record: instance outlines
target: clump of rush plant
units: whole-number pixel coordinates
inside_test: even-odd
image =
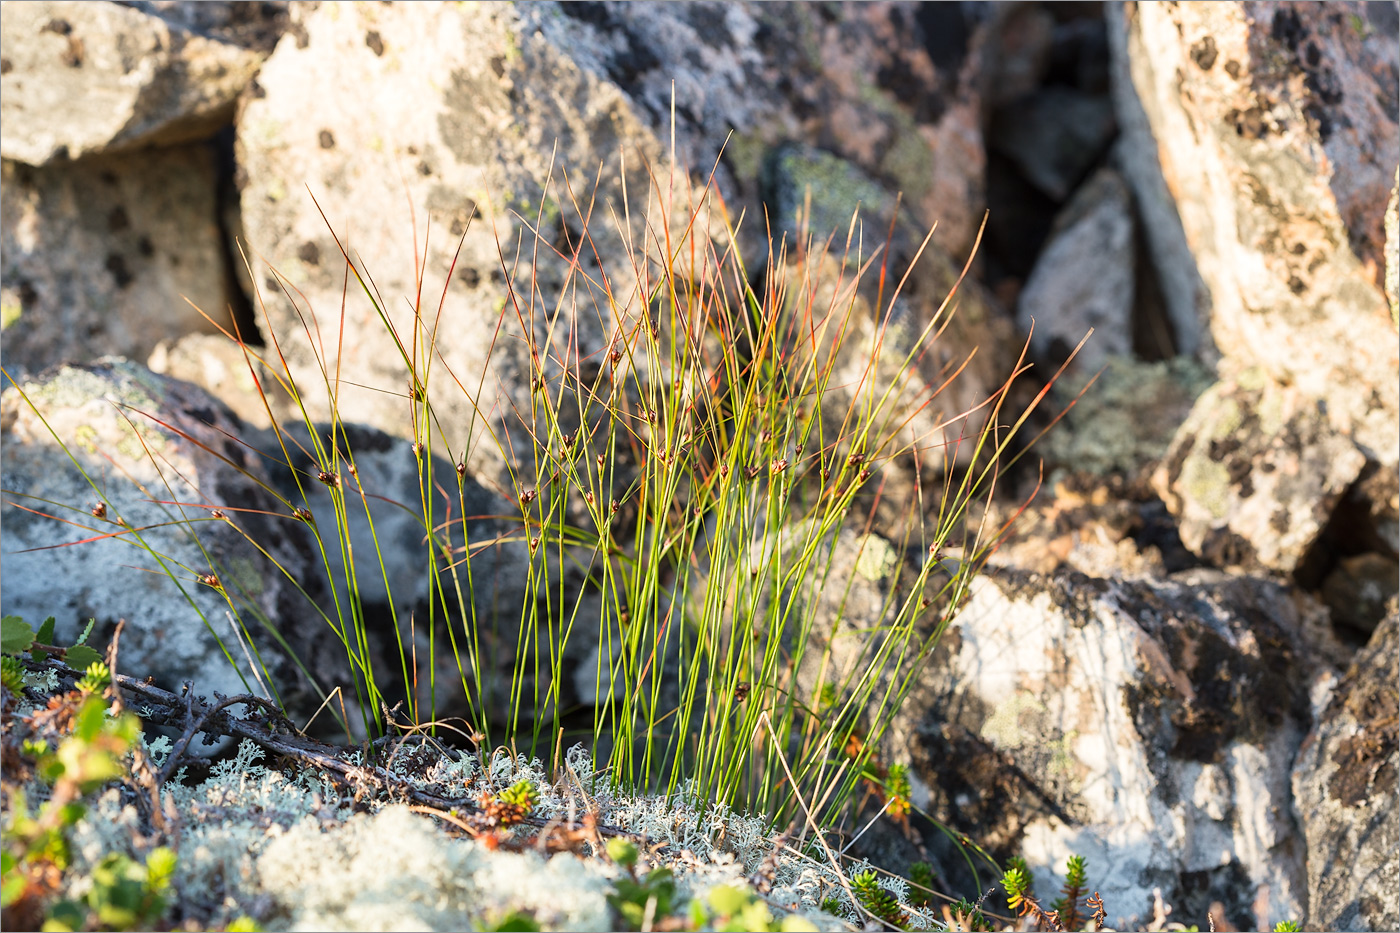
[[[947,450],[943,475],[908,505],[904,539],[892,542],[896,580],[876,618],[819,620],[794,593],[845,592],[853,569],[836,559],[841,534],[870,523],[881,477],[916,460],[906,433],[917,414],[939,410],[941,390],[926,383],[917,366],[954,311],[953,294],[902,345],[886,335],[906,280],[881,256],[805,242],[805,262],[789,265],[783,243],[774,244],[757,279],[740,255],[740,225],[710,189],[678,196],[675,183],[653,180],[644,212],[622,205],[614,234],[628,259],[610,268],[589,204],[567,197],[584,233],[563,243],[540,236],[499,245],[506,292],[491,353],[513,340],[527,361],[528,403],[504,410],[485,399],[513,396],[482,384],[482,374],[454,372],[438,348],[449,286],[433,309],[420,268],[409,325],[390,313],[361,262],[339,238],[348,287],[341,309],[312,309],[283,278],[280,295],[257,298],[290,302],[305,323],[304,342],[322,364],[320,384],[299,383],[286,360],[292,335],[272,333],[265,352],[240,341],[254,380],[286,397],[307,423],[313,395],[330,399],[331,421],[301,435],[269,406],[281,461],[301,492],[278,500],[311,538],[329,577],[336,562],[346,567],[349,589],[311,607],[343,643],[350,682],[318,685],[326,696],[336,687],[369,738],[404,726],[388,712],[399,698],[415,729],[434,729],[455,692],[471,740],[484,747],[528,748],[562,773],[564,733],[587,730],[600,773],[614,784],[824,829],[847,815],[861,781],[877,775],[896,818],[908,814],[908,773],[871,767],[889,725],[1002,532],[968,519],[976,502],[990,496],[1031,409],[1007,411],[1011,376],[975,411],[944,411],[935,434],[915,442]],[[394,650],[378,652],[357,575],[373,572],[394,599],[383,561],[355,564],[351,519],[373,522],[371,489],[360,478],[349,413],[335,408],[345,374],[323,355],[329,320],[353,303],[378,316],[402,361],[403,382],[379,388],[401,395],[421,494],[403,506],[420,518],[431,592],[426,617],[390,617]],[[473,565],[506,548],[522,559],[516,618],[484,611]],[[512,508],[488,537],[468,520],[469,463],[480,463],[483,444],[503,467],[495,488]],[[579,640],[591,645],[597,703],[569,710],[563,691],[566,657]],[[291,621],[261,616],[211,565],[196,577],[223,596],[240,632],[279,630]],[[197,538],[203,521],[239,524],[237,515],[196,502],[175,502],[172,520]],[[477,418],[446,424],[435,408],[446,392],[465,394]],[[503,817],[529,812],[529,800],[511,790],[494,800]],[[582,575],[601,610],[590,616],[568,580]],[[543,296],[542,255],[566,271]],[[327,492],[334,507],[312,515],[311,489]],[[589,348],[575,335],[592,328],[604,336]],[[458,672],[450,690],[437,672]],[[388,695],[395,678],[406,696]],[[945,388],[960,369],[939,376]]]

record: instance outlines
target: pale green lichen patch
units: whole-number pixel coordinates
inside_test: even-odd
[[[1021,725],[1022,714],[1038,714],[1046,712],[1046,707],[1031,694],[1022,691],[1014,694],[999,704],[981,727],[981,736],[1003,750],[1019,748],[1027,742],[1027,736]]]
[[[899,564],[899,556],[893,547],[882,537],[875,535],[862,535],[858,544],[860,550],[856,568],[858,574],[870,581],[877,582],[885,579],[894,573]]]
[[[1215,519],[1224,519],[1229,513],[1229,474],[1225,464],[1209,460],[1199,449],[1183,463],[1180,484],[1190,498]]]

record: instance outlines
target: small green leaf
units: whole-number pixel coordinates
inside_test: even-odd
[[[639,854],[637,847],[631,841],[618,837],[613,837],[605,844],[609,857],[618,864],[629,868],[636,864]]]
[[[167,847],[162,846],[155,849],[149,854],[146,861],[147,883],[151,889],[158,893],[164,890],[168,885],[176,867],[177,857],[174,851]]]
[[[4,868],[4,881],[0,886],[0,907],[9,908],[23,893],[27,886],[27,880],[23,874],[14,871],[12,866]]]
[[[102,662],[103,658],[101,654],[86,645],[79,644],[65,650],[64,660],[67,665],[75,670],[86,671],[93,663]]]
[[[0,620],[0,650],[9,654],[17,654],[29,650],[35,639],[33,628],[19,616],[9,615]]]
[[[49,616],[45,620],[35,638],[35,641],[43,644],[54,645],[54,633],[56,624],[56,620],[54,616]],[[42,660],[45,656],[43,652],[36,649],[31,654],[32,659],[36,661]]]
[[[90,618],[79,637],[74,643],[75,646],[84,644],[95,626],[96,618]]]
[[[86,919],[86,913],[78,903],[68,900],[64,900],[56,903],[50,908],[48,917],[41,928],[46,933],[50,931],[76,931],[84,928]]]
[[[718,915],[727,916],[738,914],[750,902],[750,895],[736,887],[729,885],[719,885],[709,893],[708,899],[711,907]]]

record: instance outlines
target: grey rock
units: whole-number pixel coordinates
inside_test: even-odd
[[[1053,14],[1043,7],[1031,4],[1009,4],[996,8],[997,18],[987,40],[991,48],[984,79],[987,84],[986,105],[992,108],[1004,105],[1033,92],[1040,85],[1050,65],[1056,26]]]
[[[1386,294],[1390,305],[1393,322],[1400,322],[1400,170],[1397,170],[1397,181],[1392,190],[1386,213],[1385,225],[1386,235]]]
[[[936,470],[949,450],[944,430],[993,394],[1012,370],[1021,344],[1010,319],[975,280],[958,281],[962,269],[932,243],[919,254],[923,233],[897,217],[895,198],[875,179],[844,158],[814,147],[792,144],[774,150],[766,162],[764,192],[775,255],[786,256],[786,263],[769,270],[770,278],[780,283],[795,321],[828,319],[832,334],[838,320],[845,338],[833,357],[836,375],[829,380],[826,403],[836,431],[872,372],[880,391],[895,386],[886,403],[894,424],[902,424],[898,447],[918,450]],[[882,286],[879,268],[866,268],[875,244],[880,244],[893,231],[887,260],[890,272]],[[888,279],[910,267],[917,258],[897,299]],[[971,360],[956,380],[936,394],[935,387],[970,356]],[[969,462],[972,444],[951,448],[960,464]],[[924,332],[935,319],[944,325],[937,337]],[[946,297],[956,289],[956,310],[942,308]]]
[[[1298,754],[1292,777],[1296,811],[1301,822],[1306,843],[1308,910],[1302,928],[1369,931],[1391,930],[1400,926],[1400,809],[1396,805],[1400,739],[1397,718],[1400,641],[1397,615],[1393,601],[1389,612],[1351,666]]]
[[[4,489],[3,610],[36,624],[53,614],[59,641],[75,638],[89,617],[99,622],[92,642],[104,646],[119,618],[128,622],[120,643],[119,669],[176,690],[188,679],[199,694],[265,692],[251,670],[248,651],[257,650],[279,698],[303,718],[318,706],[324,691],[347,683],[343,651],[294,580],[311,596],[316,594],[313,554],[303,526],[261,486],[267,482],[255,453],[236,440],[244,429],[235,417],[197,387],[155,375],[131,362],[109,357],[89,366],[65,366],[3,391]],[[275,644],[274,628],[295,655],[300,669]],[[235,635],[229,611],[236,611],[247,646]],[[200,583],[199,576],[215,573],[223,589]],[[105,505],[104,517],[89,513],[99,502]]]
[[[1110,85],[1116,121],[1120,130],[1114,161],[1131,187],[1149,257],[1155,268],[1178,352],[1211,361],[1215,356],[1210,337],[1210,297],[1188,242],[1176,201],[1164,178],[1153,128],[1164,124],[1156,96],[1140,96],[1135,88],[1135,79],[1150,85],[1153,80],[1150,63],[1141,50],[1141,35],[1129,27],[1124,3],[1110,2],[1104,5],[1111,56]]]
[[[1212,372],[1187,356],[1166,361],[1143,362],[1124,355],[1104,360],[1102,373],[1095,367],[1084,366],[1080,372],[1067,374],[1051,391],[1058,410],[1074,402],[1060,427],[1050,432],[1034,449],[1053,466],[1097,474],[1117,473],[1132,479],[1145,468],[1152,468],[1167,451],[1179,426],[1185,421],[1197,398],[1214,382]],[[1085,386],[1090,378],[1096,377],[1092,385]]]
[[[280,394],[280,388],[258,358],[260,348],[248,348],[248,355],[238,342],[223,335],[194,333],[172,340],[163,340],[154,347],[145,363],[154,372],[197,385],[224,403],[245,423],[256,428],[270,427],[268,408],[262,393]]]
[[[1039,891],[1058,889],[1069,854],[1086,856],[1091,888],[1101,892],[1115,929],[1142,929],[1152,918],[1155,887],[1178,916],[1194,922],[1217,900],[1236,926],[1301,917],[1306,903],[1304,853],[1291,805],[1290,763],[1310,723],[1307,686],[1313,660],[1300,635],[1298,612],[1288,590],[1269,581],[1196,572],[1165,580],[1118,581],[1065,572],[1048,578],[1016,571],[996,571],[977,578],[917,691],[899,715],[890,747],[908,754],[912,769],[930,790],[929,812],[1000,858],[1019,853],[1027,859]],[[1268,887],[1268,917],[1254,917],[1255,898]],[[957,871],[958,855],[943,852],[946,871]]]
[[[1105,152],[1116,130],[1112,104],[1106,95],[1087,94],[1070,88],[1050,85],[1003,108],[995,116],[988,144],[1014,161],[1027,179],[1048,196],[1058,201],[1065,201],[1090,168]]]
[[[217,217],[215,156],[206,146],[195,144],[134,154],[96,157],[71,164],[35,168],[7,161],[0,172],[0,248],[0,290],[4,307],[4,358],[7,369],[35,372],[65,360],[81,361],[112,353],[144,361],[159,342],[194,333],[215,333],[217,324],[228,328],[232,287]]]
[[[1119,173],[1105,167],[1079,188],[1056,220],[1055,228],[1018,299],[1017,320],[1023,331],[1031,333],[1031,349],[1042,357],[1063,360],[1091,330],[1095,331],[1076,358],[1080,368],[1091,372],[1100,368],[1109,356],[1125,356],[1131,353],[1135,279],[1135,226],[1130,191]]]
[[[7,127],[0,148],[2,157],[35,165],[116,149],[175,144],[205,138],[232,119],[234,102],[254,74],[263,56],[255,51],[174,28],[164,20],[118,3],[49,1],[5,4],[0,46],[6,65],[0,80],[0,116]]]
[[[1366,465],[1368,457],[1347,435],[1336,433],[1329,419],[1301,389],[1277,387],[1259,370],[1250,370],[1235,380],[1218,383],[1199,397],[1151,479],[1154,487],[1178,521],[1182,542],[1195,553],[1220,566],[1262,567],[1285,572],[1294,572],[1322,531],[1335,508]]]

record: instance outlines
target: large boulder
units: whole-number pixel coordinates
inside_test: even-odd
[[[748,210],[739,238],[759,258],[768,247],[757,199],[763,157],[770,147],[793,136],[822,146],[905,192],[927,224],[943,208],[980,204],[976,92],[962,76],[976,57],[966,23],[946,62],[935,64],[917,41],[920,12],[900,4],[828,11],[794,5],[652,4],[298,6],[292,26],[264,67],[238,123],[244,223],[251,249],[284,276],[298,309],[267,271],[257,274],[275,334],[316,418],[329,415],[322,373],[307,337],[310,310],[320,323],[326,370],[356,373],[338,387],[337,404],[349,418],[408,437],[408,371],[433,354],[437,371],[427,390],[454,455],[463,451],[471,469],[495,481],[524,442],[518,419],[531,420],[530,383],[593,366],[643,308],[636,291],[655,288],[656,276],[637,258],[659,242],[663,212],[679,226],[698,192],[686,176],[669,168],[671,157],[704,179],[720,154],[716,182],[736,197],[728,216]],[[336,235],[373,277],[385,320],[354,287],[344,298],[344,263]],[[967,249],[981,213],[976,208],[939,226],[943,246]],[[692,232],[702,242],[720,227],[704,210]],[[330,339],[341,315],[344,300],[344,336]],[[901,100],[920,100],[913,115]],[[404,342],[401,353],[384,321]]]
[[[1292,778],[1296,809],[1302,822],[1307,854],[1308,911],[1305,929],[1390,930],[1400,926],[1400,854],[1400,810],[1396,807],[1397,773],[1400,768],[1400,728],[1397,724],[1397,681],[1400,677],[1400,619],[1391,602],[1391,610],[1335,689],[1298,755]]]
[[[1192,570],[1166,580],[1115,581],[1065,571],[1050,577],[999,569],[974,580],[968,600],[943,638],[942,654],[900,716],[892,747],[908,750],[913,770],[929,790],[929,811],[1001,858],[1018,853],[1026,858],[1041,893],[1058,889],[1067,857],[1075,853],[1088,859],[1090,888],[1101,892],[1115,929],[1141,928],[1153,917],[1154,889],[1188,922],[1201,921],[1216,900],[1235,926],[1302,917],[1306,902],[1304,851],[1291,804],[1290,768],[1309,723],[1308,686],[1314,662],[1301,635],[1303,613],[1288,590],[1266,581]],[[1268,918],[1254,916],[1266,888]],[[944,869],[956,873],[959,858],[950,851]]]
[[[1129,147],[1147,145],[1131,128],[1134,108],[1140,108],[1136,127],[1150,129],[1164,185],[1143,174],[1150,159],[1128,159],[1141,169],[1128,175],[1147,219],[1167,212],[1161,198],[1169,197],[1205,289],[1198,303],[1227,379],[1251,370],[1278,387],[1259,395],[1250,387],[1224,389],[1199,403],[1196,421],[1212,417],[1204,405],[1219,405],[1225,392],[1240,409],[1285,394],[1293,411],[1313,407],[1303,460],[1329,460],[1336,449],[1350,446],[1384,469],[1393,469],[1400,449],[1400,351],[1384,291],[1384,209],[1394,182],[1400,139],[1394,78],[1399,61],[1393,4],[1330,4],[1322,14],[1313,3],[1113,4],[1110,13],[1119,74],[1131,84],[1119,93]],[[1255,493],[1255,512],[1295,516],[1312,511],[1323,524],[1339,471],[1320,484],[1272,483]],[[1199,525],[1199,515],[1231,495],[1222,484],[1188,486],[1168,472],[1158,480],[1185,525]],[[1165,226],[1148,238],[1166,283],[1189,279]],[[1298,548],[1309,546],[1304,527],[1289,517],[1286,535],[1297,540],[1266,565],[1291,570]],[[1233,528],[1258,555],[1269,553],[1267,522],[1250,534]],[[1178,331],[1189,331],[1186,312],[1177,310]],[[1348,473],[1357,456],[1348,452],[1340,458]],[[1188,531],[1183,535],[1203,542],[1205,535]]]
[[[231,119],[235,102],[264,57],[255,50],[194,33],[121,3],[48,0],[42,3],[6,3],[0,37],[0,116],[7,127],[0,145],[0,156],[34,165],[77,158],[96,152],[170,145],[206,138]]]
[[[195,386],[155,375],[134,363],[109,357],[89,366],[65,366],[6,388],[2,400],[5,496],[0,557],[4,580],[3,613],[19,615],[35,625],[52,614],[60,645],[75,639],[89,618],[98,620],[93,642],[104,646],[118,620],[128,623],[120,642],[119,668],[176,690],[187,679],[200,694],[264,692],[258,678],[266,674],[283,701],[304,717],[320,703],[320,691],[348,684],[344,652],[307,597],[317,593],[316,558],[304,526],[291,515],[291,507],[269,494],[258,454],[240,443],[241,422]],[[280,638],[296,657],[296,664],[279,649]],[[249,659],[256,656],[261,662],[255,675]]]

